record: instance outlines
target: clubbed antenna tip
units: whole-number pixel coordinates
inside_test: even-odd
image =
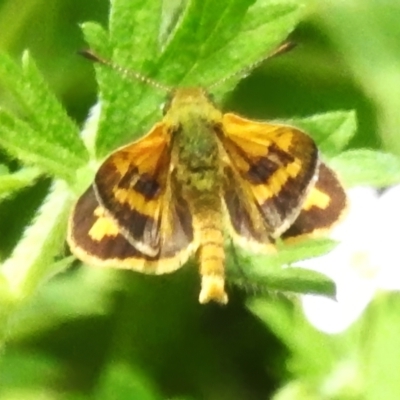
[[[77,53],[82,56],[89,60],[96,62],[102,63],[103,64],[107,64],[107,61],[102,59],[92,51],[89,49],[81,49],[83,50],[79,50]]]

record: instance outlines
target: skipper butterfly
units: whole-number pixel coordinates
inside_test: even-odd
[[[335,173],[321,161],[316,144],[307,134],[296,128],[288,125],[250,120],[232,113],[223,113],[213,103],[206,90],[196,87],[185,87],[168,90],[170,98],[161,120],[142,138],[115,151],[105,159],[96,173],[93,183],[78,200],[70,217],[68,239],[71,250],[80,260],[95,266],[125,268],[149,274],[164,274],[178,269],[195,253],[198,261],[201,279],[200,304],[211,300],[227,304],[228,298],[225,289],[225,259],[224,240],[227,235],[237,244],[261,252],[273,251],[276,238],[286,240],[303,236],[312,236],[331,227],[340,217],[346,207],[346,195]],[[162,86],[134,72],[128,72],[90,52],[84,52],[87,57],[161,88]]]

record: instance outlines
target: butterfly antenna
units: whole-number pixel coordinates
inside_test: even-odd
[[[90,60],[104,65],[116,71],[122,75],[129,78],[140,81],[146,84],[168,93],[172,91],[174,88],[162,84],[143,75],[136,71],[125,68],[113,63],[113,62],[100,56],[91,50],[87,49],[78,52],[78,54]]]
[[[287,52],[293,49],[296,45],[296,43],[288,41],[283,43],[279,46],[271,53],[263,57],[259,60],[247,66],[240,70],[226,76],[210,85],[207,89],[211,89],[224,83],[232,78],[241,75],[247,76],[249,72],[253,70],[267,60]]]

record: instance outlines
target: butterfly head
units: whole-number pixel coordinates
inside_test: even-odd
[[[180,87],[171,92],[163,110],[164,115],[173,125],[175,120],[182,122],[182,118],[193,119],[193,117],[199,118],[202,120],[219,120],[221,117],[221,113],[214,104],[212,98],[205,89],[197,87]]]

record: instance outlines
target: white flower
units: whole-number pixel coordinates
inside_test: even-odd
[[[315,270],[328,276],[335,282],[337,290],[336,300],[314,295],[304,295],[302,301],[305,314],[311,323],[319,329],[328,333],[338,333],[346,329],[358,318],[379,289],[394,290],[400,290],[400,244],[398,231],[400,224],[400,185],[390,189],[381,196],[372,188],[355,188],[348,191],[349,201],[349,212],[346,218],[333,231],[331,237],[339,242],[336,248],[326,255],[299,263],[303,267]]]

